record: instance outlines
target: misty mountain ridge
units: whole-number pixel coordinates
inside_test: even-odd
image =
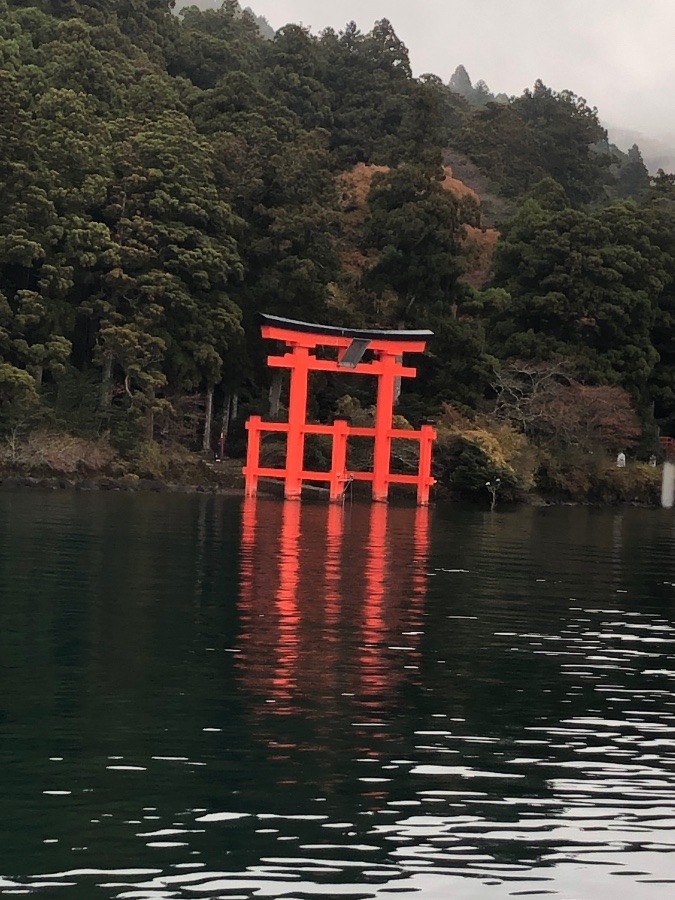
[[[474,84],[472,83],[467,71],[462,64],[458,65],[450,79],[448,86],[451,90],[464,98],[471,106],[478,107],[484,106],[489,102],[507,103],[509,98],[504,92],[496,95],[491,92],[485,82],[481,79]]]
[[[211,10],[216,11],[220,9],[223,4],[221,0],[176,0],[175,6],[173,12],[178,15],[182,10],[191,7],[195,7],[204,12]],[[265,17],[259,16],[248,6],[243,8],[238,2],[237,5],[242,12],[247,12],[251,14],[255,20],[260,33],[264,38],[273,39],[275,32]]]
[[[675,172],[675,135],[671,134],[655,137],[625,126],[601,121],[608,132],[609,142],[625,154],[634,144],[638,146],[645,165],[650,174],[654,175],[661,169],[666,172]],[[488,103],[508,103],[511,98],[505,92],[493,93],[482,78],[473,83],[464,65],[459,64],[448,82],[449,89],[460,95],[473,107],[483,107]],[[223,0],[176,0],[174,13],[179,14],[182,10],[193,6],[203,11],[218,10],[223,4]],[[274,38],[275,32],[265,17],[257,15],[250,6],[244,7],[237,3],[240,10],[251,14],[257,23],[261,36],[270,40]]]
[[[615,146],[625,153],[631,146],[638,145],[644,162],[650,174],[654,175],[661,169],[666,172],[675,172],[675,134],[659,137],[648,136],[641,132],[623,126],[601,122],[608,132],[609,143]],[[460,95],[473,107],[479,108],[489,103],[508,103],[510,98],[504,93],[493,94],[482,78],[473,84],[465,67],[459,64],[448,82],[449,89]]]
[[[603,126],[607,129],[610,142],[622,148],[629,147],[635,144],[639,146],[644,162],[650,174],[654,175],[661,169],[666,172],[675,172],[675,135],[665,135],[661,137],[652,137],[638,131],[603,122]]]

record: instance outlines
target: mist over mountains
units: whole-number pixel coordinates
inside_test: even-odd
[[[608,133],[609,142],[624,151],[636,144],[639,148],[644,162],[650,174],[654,175],[661,169],[666,172],[675,172],[675,134],[669,138],[651,137],[635,129],[605,122],[601,119],[601,123]],[[508,103],[509,97],[503,93],[494,94],[482,79],[473,83],[465,67],[460,64],[455,70],[448,83],[450,89],[464,98],[474,107],[482,107],[489,103]]]
[[[179,14],[181,10],[192,6],[196,7],[202,11],[217,10],[223,5],[222,0],[176,0],[174,8],[174,13]],[[249,12],[254,18],[263,37],[273,39],[275,32],[265,17],[259,16],[248,6],[242,8],[240,4],[237,4],[243,12]]]
[[[608,133],[610,142],[623,149],[630,147],[636,144],[639,146],[643,159],[650,174],[656,174],[660,168],[666,172],[675,172],[675,134],[662,138],[656,138],[632,129],[602,122]]]
[[[666,172],[675,172],[675,134],[664,131],[660,134],[649,134],[632,126],[630,122],[607,122],[599,109],[601,123],[607,130],[610,143],[625,152],[635,144],[639,147],[645,164],[650,174],[655,175],[660,168]],[[502,92],[493,93],[482,78],[472,83],[464,66],[458,65],[448,84],[451,89],[463,96],[473,105],[481,106],[489,102],[507,102],[508,96]],[[178,13],[187,6],[195,6],[202,10],[217,10],[222,4],[222,0],[176,0],[174,11]],[[254,17],[263,36],[271,39],[274,35],[274,30],[263,16],[258,16],[252,7],[245,7]],[[551,85],[558,90],[564,90],[568,85]]]

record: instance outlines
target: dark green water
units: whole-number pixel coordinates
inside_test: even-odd
[[[204,496],[16,492],[0,493],[0,895],[81,898],[468,898],[538,897],[648,900],[675,897],[675,514],[649,510],[527,509],[493,514],[447,508],[425,511],[355,505],[344,509],[261,500],[254,504]]]

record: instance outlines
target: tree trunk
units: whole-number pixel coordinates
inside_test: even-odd
[[[219,454],[222,459],[225,454],[225,450],[229,429],[232,397],[229,393],[225,395],[223,406],[219,444]]]
[[[271,419],[274,419],[278,417],[280,409],[280,400],[283,374],[281,369],[275,369],[272,376],[272,379],[269,391],[269,414]]]
[[[155,395],[154,390],[151,388],[146,391],[146,401],[147,403],[145,417],[145,438],[148,443],[154,442],[154,405]]]
[[[232,393],[232,407],[231,418],[234,422],[238,417],[238,404],[239,398],[237,392]]]
[[[100,402],[103,410],[108,410],[112,401],[112,373],[113,361],[112,354],[106,352],[104,359],[102,376]]]
[[[213,386],[209,384],[206,393],[206,402],[203,441],[202,448],[204,452],[209,452],[211,449],[211,440],[213,413],[213,398],[214,390]]]

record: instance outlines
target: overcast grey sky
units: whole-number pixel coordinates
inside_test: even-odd
[[[329,0],[242,0],[276,29],[289,22],[300,23],[317,32],[329,25],[340,31],[349,20],[354,20],[362,31],[369,31],[375,20],[388,17],[401,41],[408,47],[414,74],[432,72],[447,82],[458,63],[464,65],[474,83],[482,78],[494,93],[520,94],[538,78],[555,90],[569,89],[598,108],[603,123],[641,131],[653,137],[675,135],[675,0]]]

